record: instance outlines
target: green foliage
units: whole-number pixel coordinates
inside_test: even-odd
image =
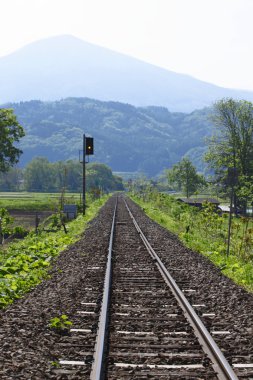
[[[51,170],[49,161],[45,158],[42,157],[38,157],[34,159],[26,166],[24,174],[24,189],[28,191],[36,191],[47,192],[56,190],[60,191],[56,187],[55,179],[53,171]]]
[[[43,157],[36,157],[26,166],[23,173],[24,183],[24,189],[27,191],[36,191],[43,192],[60,191],[64,188],[65,190],[72,191],[80,191],[82,182],[82,167],[79,162],[70,160],[65,162],[60,162],[50,163],[47,158]]]
[[[91,190],[98,189],[102,191],[102,192],[106,192],[118,190],[122,190],[124,189],[121,178],[118,177],[113,175],[111,169],[107,166],[103,164],[97,163],[92,163],[88,165],[87,166],[87,187],[88,191]]]
[[[58,209],[60,200],[61,194],[57,193],[42,193],[20,192],[11,193],[0,193],[0,207],[5,208],[10,210],[15,209],[15,210],[34,211],[52,210],[54,211]],[[80,195],[72,193],[65,193],[64,197],[65,203],[70,203],[75,204],[80,202]]]
[[[226,255],[228,227],[228,219],[227,215],[219,215],[215,210],[213,205],[209,203],[204,204],[201,210],[196,207],[190,206],[177,201],[174,197],[156,192],[151,191],[145,194],[145,198],[140,194],[135,193],[132,197],[143,209],[151,218],[155,220],[164,227],[175,233],[182,241],[187,246],[196,251],[201,253],[206,256],[221,269],[223,273],[239,284],[244,286],[249,290],[253,291],[253,220],[250,218],[233,218],[231,232],[231,247],[229,256]]]
[[[0,252],[0,308],[12,303],[15,299],[20,297],[47,277],[47,272],[54,259],[57,257],[62,250],[79,239],[89,220],[92,219],[108,197],[104,197],[93,202],[87,210],[85,217],[80,215],[74,220],[67,224],[68,235],[62,230],[52,233],[41,232],[37,235],[32,232],[21,241],[12,243]]]
[[[4,208],[0,208],[0,244],[3,244],[5,239],[9,237],[10,236],[13,238],[23,238],[29,233],[26,229],[21,226],[15,226],[13,227],[14,218],[10,216],[8,211]]]
[[[229,189],[233,186],[234,196],[233,202],[236,208],[239,204],[245,214],[248,201],[252,202],[252,188],[253,166],[253,104],[243,100],[239,101],[231,99],[222,99],[215,103],[212,120],[216,126],[216,133],[208,140],[209,146],[205,159],[215,171],[217,182],[221,183],[225,189]],[[231,169],[236,170],[237,176],[231,181],[229,174]]]
[[[11,225],[13,221],[13,218],[10,216],[8,210],[4,208],[0,208],[0,223],[1,231],[0,231],[2,235],[9,235],[11,231]]]
[[[69,330],[72,325],[72,323],[69,319],[67,315],[64,314],[58,317],[51,318],[48,326],[52,329],[61,334],[64,333]]]
[[[60,212],[59,212],[51,215],[42,222],[39,226],[39,231],[48,230],[55,231],[59,230],[62,226],[63,218],[65,223],[65,220],[64,215]]]
[[[25,238],[23,237],[27,236],[28,232],[24,227],[20,226],[15,226],[12,231],[13,237],[18,238]]]
[[[185,194],[187,198],[191,195],[195,193],[199,187],[204,185],[205,181],[203,176],[198,174],[197,173],[196,169],[187,157],[182,159],[179,163],[174,165],[173,168],[167,171],[169,185],[170,185],[178,190],[182,190]]]
[[[51,361],[50,363],[52,367],[57,368],[61,367],[60,366],[60,363],[57,361]]]
[[[22,189],[31,192],[60,192],[58,191],[79,192],[82,190],[82,180],[83,170],[82,166],[78,161],[70,160],[63,162],[61,161],[50,163],[46,157],[36,157],[26,166],[24,170],[14,168],[8,173],[0,174],[0,188],[7,190],[14,190],[22,187]],[[86,164],[86,187],[87,191],[94,189],[100,189],[100,191],[105,192],[117,190],[123,190],[122,178],[114,176],[110,168],[104,164],[96,163]]]
[[[5,109],[1,108],[0,111],[0,172],[5,172],[19,160],[19,157],[22,152],[21,150],[17,148],[14,144],[20,140],[24,135],[24,130],[18,122],[16,117],[14,114],[12,109]]]
[[[81,147],[83,132],[95,137],[95,158],[98,162],[102,162],[111,167],[113,171],[134,172],[144,172],[148,175],[156,175],[166,167],[170,167],[191,151],[190,157],[195,166],[201,164],[198,170],[204,171],[203,164],[200,159],[204,152],[203,138],[211,134],[211,124],[208,116],[210,109],[206,109],[195,111],[190,114],[180,113],[173,113],[163,107],[151,107],[139,108],[117,102],[106,102],[85,98],[70,98],[52,102],[33,101],[18,103],[12,105],[26,130],[26,137],[22,139],[21,146],[26,153],[22,158],[22,165],[26,164],[32,157],[44,155],[49,161],[65,161],[77,157],[78,151]]]
[[[10,167],[8,171],[6,172],[0,172],[0,189],[2,189],[2,191],[7,191],[9,192],[14,191],[18,191],[20,190],[23,176],[23,172],[22,169],[15,167]]]

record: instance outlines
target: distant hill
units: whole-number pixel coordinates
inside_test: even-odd
[[[207,108],[187,114],[183,113],[172,113],[163,107],[135,107],[131,105],[117,102],[104,102],[87,98],[68,98],[63,100],[51,102],[33,101],[10,104],[6,106],[13,108],[20,123],[26,128],[26,135],[20,143],[24,153],[21,158],[21,166],[36,156],[45,156],[51,161],[74,159],[78,159],[78,153],[82,146],[83,132],[94,137],[95,155],[91,160],[107,164],[116,172],[132,172],[139,171],[154,175],[171,166],[180,160],[183,155],[188,154],[200,171],[203,167],[201,157],[205,149],[203,138],[211,133],[211,127],[208,117],[211,109]]]
[[[0,103],[23,101],[36,99],[45,100],[52,100],[70,97],[88,97],[108,101],[117,101],[132,104],[136,106],[146,106],[150,105],[163,106],[172,111],[190,112],[210,105],[216,100],[223,97],[233,97],[253,101],[253,92],[230,90],[206,83],[188,76],[169,71],[116,52],[94,45],[90,44],[71,36],[58,36],[35,42],[7,56],[0,58]]]

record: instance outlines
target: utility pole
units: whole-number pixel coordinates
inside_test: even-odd
[[[230,205],[229,214],[228,231],[227,247],[227,251],[226,253],[227,257],[229,256],[230,248],[231,229],[232,217],[232,211],[233,203],[234,191],[233,184],[231,188],[230,199]]]
[[[86,138],[84,133],[83,135],[83,194],[82,198],[83,202],[83,215],[85,215],[86,197],[86,166],[85,168],[86,160]]]
[[[3,240],[4,236],[3,238],[2,227],[2,219],[0,216],[0,244],[3,244]]]
[[[226,255],[229,256],[230,250],[231,231],[232,217],[232,213],[233,203],[235,208],[236,206],[233,201],[234,201],[234,187],[238,182],[238,175],[236,167],[228,168],[228,183],[231,187],[230,198],[230,208],[229,212],[228,231],[227,250]]]

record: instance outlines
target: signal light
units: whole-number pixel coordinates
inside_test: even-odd
[[[86,137],[86,145],[85,154],[88,155],[92,155],[94,154],[94,150],[93,139],[92,137]]]

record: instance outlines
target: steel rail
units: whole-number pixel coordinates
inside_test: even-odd
[[[104,371],[104,356],[106,341],[106,330],[108,322],[108,311],[111,292],[112,256],[112,251],[114,234],[116,214],[117,208],[118,199],[117,197],[114,210],[113,219],[111,229],[110,239],[109,243],[107,263],[104,284],[104,289],[103,293],[102,306],[99,318],[99,324],[96,343],[95,347],[95,351],[93,357],[93,361],[92,370],[90,376],[90,380],[102,380],[104,376],[103,369]]]
[[[151,256],[155,262],[158,268],[166,282],[172,291],[181,307],[182,308],[187,319],[193,328],[196,335],[204,351],[210,359],[213,367],[217,375],[220,380],[238,380],[238,378],[229,364],[223,354],[206,328],[182,292],[169,272],[164,265],[159,257],[154,250],[150,244],[142,231],[124,199],[125,204],[131,218],[143,242]]]

